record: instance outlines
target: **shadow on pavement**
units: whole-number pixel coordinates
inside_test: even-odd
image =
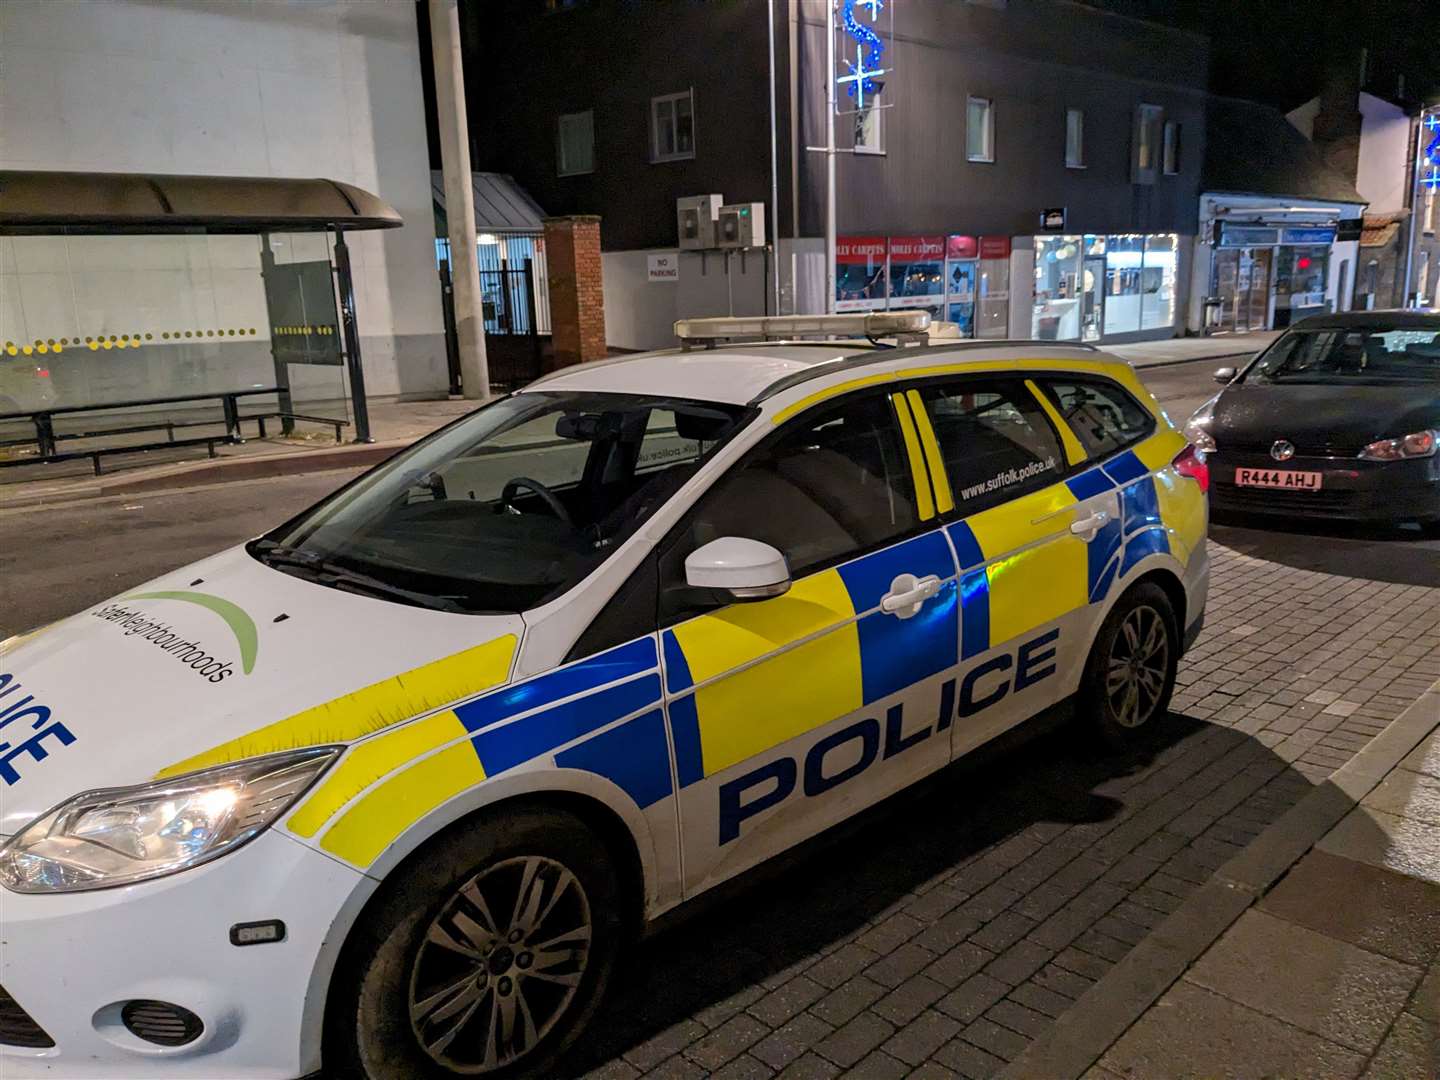
[[[675,1032],[675,1045],[660,1055],[676,1052],[789,977],[789,971],[840,947],[873,920],[890,915],[909,894],[944,880],[1030,826],[1048,822],[1060,827],[1046,830],[1047,843],[1065,843],[1071,827],[1103,823],[1068,838],[1071,854],[1104,858],[1112,868],[1127,856],[1123,850],[1107,857],[1088,847],[1119,817],[1132,818],[1178,785],[1163,770],[1196,749],[1205,760],[1271,778],[1289,778],[1293,795],[1260,816],[1279,815],[1310,785],[1251,736],[1175,714],[1142,746],[1123,755],[1106,754],[1076,726],[1053,727],[975,753],[824,836],[698,901],[699,913],[681,919],[631,950],[586,1036],[566,1060],[563,1075],[572,1076],[596,1069],[670,1028],[698,1018],[692,1033]],[[1044,871],[1027,888],[1041,887],[1051,871]]]
[[[1358,523],[1314,521],[1217,513],[1211,523],[1210,539],[1237,552],[1300,569],[1402,585],[1440,586],[1440,530],[1435,527],[1366,525]]]

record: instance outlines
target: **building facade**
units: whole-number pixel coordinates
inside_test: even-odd
[[[1367,204],[1358,255],[1353,306],[1361,309],[1415,306],[1440,308],[1440,239],[1437,235],[1437,185],[1425,183],[1423,169],[1417,175],[1417,165],[1428,150],[1440,157],[1440,108],[1416,111],[1367,92],[1360,92],[1354,97],[1359,116],[1358,157],[1354,170],[1355,188]],[[1316,124],[1326,103],[1319,96],[1289,113],[1287,118],[1305,137],[1315,140]]]
[[[366,384],[371,395],[425,397],[445,394],[447,378],[414,5],[339,1],[253,4],[205,0],[161,4],[140,0],[9,0],[0,6],[0,160],[6,169],[221,177],[330,178],[375,193],[406,219],[403,228],[352,234],[348,242]],[[329,234],[223,235],[197,229],[190,235],[97,235],[93,232],[0,236],[0,365],[43,355],[53,406],[158,398],[273,385],[277,334],[295,335],[302,318],[273,326],[261,272],[276,265],[297,281],[312,266],[316,288],[326,288],[335,256]],[[345,368],[333,363],[294,367],[296,402],[346,400]],[[11,411],[36,407],[15,390]]]
[[[837,309],[923,306],[974,336],[1116,341],[1172,336],[1182,328],[1194,245],[1204,139],[1208,45],[1202,37],[1060,0],[1010,0],[1006,3],[913,3],[883,8],[878,23],[886,70],[863,107],[842,85],[837,130]],[[775,3],[777,206],[771,204],[767,4],[761,1],[636,5],[613,0],[545,3],[501,0],[467,12],[470,113],[478,167],[509,171],[549,212],[600,214],[610,344],[633,349],[669,344],[673,319],[701,314],[762,312],[772,307],[771,274],[779,276],[781,311],[825,310],[825,155],[809,149],[826,143],[826,9],[819,0]],[[677,251],[676,199],[710,193],[729,203],[763,203],[776,241],[772,250],[730,254]],[[853,60],[856,42],[841,29],[836,49]],[[679,273],[652,274],[653,260],[667,257]],[[506,54],[527,56],[524,68],[503,64]],[[866,4],[841,11],[866,21]],[[503,80],[476,74],[505,69]]]

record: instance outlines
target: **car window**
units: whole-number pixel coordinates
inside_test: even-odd
[[[1019,381],[961,380],[918,388],[945,467],[958,513],[971,514],[1024,493],[1057,482],[1064,470],[1064,460],[1056,434],[1031,392]]]
[[[665,579],[683,578],[683,557],[704,544],[724,536],[746,537],[770,544],[785,554],[794,578],[904,534],[918,523],[912,477],[891,402],[883,395],[866,395],[829,408],[815,410],[787,424],[776,437],[753,450],[704,496],[684,522],[673,560],[667,561]]]
[[[736,406],[630,394],[536,391],[501,399],[427,438],[314,508],[250,545],[251,554],[274,567],[325,584],[408,603],[464,612],[519,612],[549,600],[578,583],[679,489],[703,459],[745,422],[747,410]]]
[[[1351,384],[1405,382],[1440,383],[1440,329],[1366,327],[1353,329],[1290,330],[1265,351],[1245,374],[1244,380],[1265,383]]]
[[[1039,382],[1091,458],[1104,457],[1139,441],[1149,435],[1155,428],[1155,418],[1120,386],[1107,380],[1047,378]]]

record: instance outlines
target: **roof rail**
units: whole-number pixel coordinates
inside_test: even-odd
[[[930,313],[920,310],[898,310],[883,312],[818,315],[764,316],[739,316],[681,319],[674,322],[674,333],[686,350],[699,345],[712,349],[718,342],[738,339],[791,340],[809,337],[867,339],[872,342],[881,337],[892,339],[899,345],[922,344],[927,341],[931,318]]]
[[[748,404],[755,406],[785,390],[808,381],[849,369],[884,362],[892,362],[905,356],[969,351],[1011,347],[1040,348],[1100,352],[1097,347],[1087,344],[1049,340],[1009,339],[932,339],[908,348],[848,355],[792,373],[773,382],[751,400]]]

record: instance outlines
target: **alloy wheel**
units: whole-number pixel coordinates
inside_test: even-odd
[[[588,897],[578,878],[560,862],[540,855],[505,860],[485,869],[456,891],[432,920],[416,955],[410,980],[409,1019],[418,1042],[434,1061],[457,1074],[484,1074],[508,1067],[528,1055],[565,1015],[585,975],[592,939],[592,919]]]
[[[1169,637],[1163,616],[1149,605],[1139,605],[1127,613],[1112,642],[1106,673],[1105,691],[1116,722],[1124,728],[1139,728],[1151,718],[1164,693],[1167,679],[1170,654]]]

